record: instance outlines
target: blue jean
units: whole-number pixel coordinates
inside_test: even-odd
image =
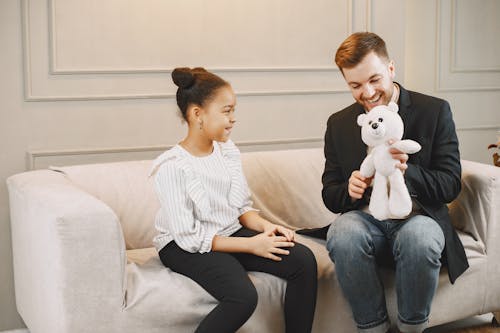
[[[330,227],[327,236],[327,247],[330,257],[335,264],[337,277],[344,294],[351,307],[359,332],[368,333],[386,332],[390,326],[384,295],[384,288],[377,271],[380,264],[384,262],[393,262],[395,266],[398,313],[398,328],[403,332],[422,332],[427,326],[432,300],[436,291],[441,264],[440,259],[445,244],[444,235],[439,225],[428,216],[416,215],[404,220],[388,220],[380,221],[363,211],[352,211],[339,216]]]

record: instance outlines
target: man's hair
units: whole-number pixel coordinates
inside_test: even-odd
[[[375,33],[367,32],[356,32],[343,41],[337,50],[335,57],[335,62],[341,71],[342,73],[344,68],[352,68],[359,64],[367,54],[373,52],[381,58],[389,60],[388,54],[384,40]]]

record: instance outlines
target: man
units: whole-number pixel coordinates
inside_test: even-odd
[[[324,149],[326,160],[323,176],[323,202],[333,213],[342,213],[329,228],[327,236],[327,247],[331,259],[335,262],[337,275],[341,288],[351,307],[359,332],[387,332],[390,326],[384,296],[384,287],[377,273],[378,266],[390,263],[395,270],[398,312],[398,329],[403,332],[422,332],[427,324],[433,297],[437,287],[440,268],[442,262],[447,264],[450,281],[454,282],[468,267],[464,249],[450,221],[446,204],[456,198],[461,188],[461,169],[456,132],[449,105],[446,101],[407,90],[395,81],[395,63],[389,59],[384,41],[374,33],[362,32],[351,35],[338,48],[335,60],[345,79],[356,102],[342,110],[331,115],[328,121]],[[356,121],[359,114],[369,111],[377,105],[386,105],[391,101],[397,102],[404,125],[404,139],[416,140],[422,147],[421,151],[410,156],[394,149],[390,152],[398,162],[397,166],[402,172],[413,202],[413,209],[410,215],[402,219],[378,220],[371,216],[367,207],[372,179],[360,176],[359,168],[367,153],[367,148],[361,140],[361,130]]]

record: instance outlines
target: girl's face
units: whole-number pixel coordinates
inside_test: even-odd
[[[222,142],[226,142],[229,138],[233,127],[236,120],[234,116],[236,101],[236,97],[230,85],[228,85],[218,89],[212,99],[206,102],[204,107],[200,109],[200,119],[202,122],[202,131],[211,140]]]

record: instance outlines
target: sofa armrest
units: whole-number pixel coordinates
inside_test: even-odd
[[[54,332],[77,332],[82,326],[78,323],[86,321],[90,318],[99,326],[106,328],[112,314],[118,312],[123,303],[126,284],[124,280],[126,260],[124,241],[119,221],[114,212],[101,201],[73,185],[63,174],[48,170],[41,170],[14,175],[7,180],[10,204],[14,273],[17,308],[28,326],[36,331]]]
[[[500,215],[497,211],[500,198],[500,168],[485,164],[470,161],[462,160],[462,189],[457,199],[452,202],[449,206],[451,219],[453,224],[456,228],[469,234],[476,240],[483,244],[487,252],[492,251],[499,254],[500,246]]]

